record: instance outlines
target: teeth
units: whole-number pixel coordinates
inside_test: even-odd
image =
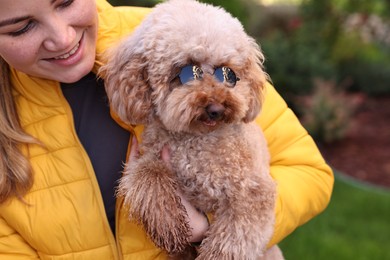
[[[60,56],[55,57],[53,58],[57,60],[62,59],[66,59],[75,53],[78,49],[80,44],[78,43],[71,51],[65,54]]]

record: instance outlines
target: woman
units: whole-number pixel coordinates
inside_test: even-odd
[[[1,68],[0,87],[0,145],[1,149],[0,174],[0,259],[165,259],[166,255],[149,241],[141,228],[127,219],[121,198],[115,199],[115,188],[130,143],[130,158],[135,158],[136,144],[132,136],[140,134],[140,127],[126,126],[116,122],[110,117],[105,95],[103,82],[96,80],[95,74],[101,63],[101,54],[112,44],[133,31],[147,13],[147,9],[130,7],[114,8],[104,0],[0,0],[0,64]],[[257,121],[264,130],[271,154],[271,174],[278,184],[275,233],[270,245],[277,243],[299,226],[321,212],[328,205],[333,185],[333,173],[321,156],[313,141],[281,98],[272,87],[268,86],[263,112]],[[193,231],[192,242],[200,241],[207,227],[207,220],[184,199]],[[163,158],[168,161],[170,157],[163,150]]]

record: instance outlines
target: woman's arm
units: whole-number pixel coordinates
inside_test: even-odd
[[[285,102],[276,91],[272,85],[268,84],[265,89],[266,90],[263,108],[261,114],[256,121],[262,128],[266,137],[271,157],[271,174],[277,183],[278,187],[278,196],[276,206],[276,219],[274,235],[269,245],[273,245],[279,242],[293,231],[299,226],[305,223],[324,210],[329,203],[332,191],[334,179],[331,168],[327,165],[313,140],[307,132],[302,126],[297,118],[291,110],[287,106]]]
[[[0,259],[14,260],[21,259],[39,259],[37,252],[24,240],[14,229],[9,226],[3,218],[0,218]]]

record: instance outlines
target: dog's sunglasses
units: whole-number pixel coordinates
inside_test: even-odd
[[[224,66],[220,67],[217,67],[214,71],[213,75],[219,82],[224,83],[228,86],[233,88],[236,84],[240,79],[241,78],[237,77],[233,70],[228,67]],[[203,71],[199,66],[190,64],[192,65],[187,65],[181,68],[180,72],[178,76],[179,80],[180,80],[181,84],[185,84],[191,81],[196,80],[201,80],[203,77]]]

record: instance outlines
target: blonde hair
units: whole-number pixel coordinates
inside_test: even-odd
[[[37,143],[35,139],[23,131],[23,130],[20,124],[12,94],[12,87],[10,77],[10,70],[8,65],[0,56],[0,156],[0,203],[5,202],[8,198],[13,197],[21,198],[31,187],[33,183],[33,179],[32,172],[29,160],[23,154],[20,148],[22,144]]]

